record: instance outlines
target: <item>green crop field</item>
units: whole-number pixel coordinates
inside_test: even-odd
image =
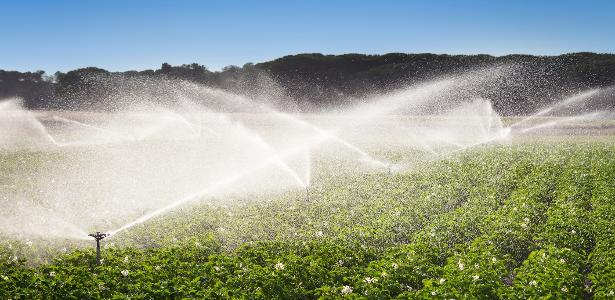
[[[0,68],[0,300],[299,299],[437,299],[442,300],[615,299],[615,0],[561,1],[299,1],[74,1],[0,1],[2,40]]]
[[[404,172],[362,172],[328,157],[317,158],[309,198],[302,191],[238,196],[234,199],[214,198],[192,204],[134,227],[113,239],[103,241],[101,265],[96,265],[91,242],[38,242],[4,238],[0,244],[0,299],[179,299],[184,298],[307,299],[320,298],[413,299],[418,298],[465,299],[580,299],[584,298],[607,299],[615,297],[615,145],[610,139],[578,140],[568,141],[534,142],[478,147],[435,160],[418,162]],[[417,153],[399,151],[382,153],[392,160],[411,157]],[[11,159],[4,155],[3,168],[9,167]]]

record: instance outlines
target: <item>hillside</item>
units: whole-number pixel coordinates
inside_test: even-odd
[[[496,57],[488,55],[451,55],[390,53],[383,55],[347,54],[341,55],[303,54],[285,56],[274,60],[255,64],[247,63],[241,67],[229,66],[220,71],[212,71],[197,63],[174,66],[164,63],[160,69],[138,71],[112,72],[92,67],[48,75],[42,71],[32,72],[0,71],[0,98],[21,97],[30,109],[104,110],[109,108],[107,103],[100,102],[100,97],[107,97],[118,88],[107,86],[110,78],[121,81],[125,78],[167,78],[185,80],[249,96],[268,97],[277,97],[304,111],[312,111],[341,107],[351,104],[368,95],[378,94],[437,78],[483,69],[487,73],[496,66],[515,66],[514,76],[506,77],[489,88],[473,89],[472,96],[488,98],[492,101],[497,111],[506,115],[527,114],[570,95],[588,88],[615,86],[615,54],[577,53],[554,56],[509,55]],[[615,107],[613,97],[594,103],[592,109],[606,109]]]

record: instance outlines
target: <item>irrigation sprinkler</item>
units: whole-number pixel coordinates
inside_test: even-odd
[[[307,186],[305,187],[306,195],[306,202],[309,202],[310,201],[309,186]]]
[[[104,239],[105,237],[109,236],[109,234],[98,232],[91,234],[88,235],[92,237],[96,240],[96,264],[99,265],[100,265],[100,240]]]

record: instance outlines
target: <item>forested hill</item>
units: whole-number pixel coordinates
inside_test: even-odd
[[[553,56],[512,55],[496,57],[488,55],[451,55],[390,53],[383,55],[348,54],[340,55],[305,54],[292,55],[257,64],[249,63],[242,66],[229,66],[220,71],[213,72],[196,63],[174,66],[164,63],[160,69],[139,71],[111,72],[93,67],[74,70],[64,73],[46,74],[42,71],[32,72],[0,71],[0,98],[21,97],[30,109],[102,110],[107,107],[98,103],[99,93],[108,93],[109,88],[104,88],[104,83],[96,84],[96,88],[92,88],[92,78],[168,78],[185,80],[246,95],[257,94],[262,95],[275,90],[275,96],[290,102],[305,111],[311,111],[348,105],[367,95],[382,93],[432,79],[495,66],[508,65],[520,66],[516,73],[495,84],[488,89],[476,89],[476,94],[491,100],[498,111],[504,114],[526,114],[557,100],[588,88],[600,87],[607,88],[615,85],[615,54],[576,53]],[[598,109],[615,107],[615,100],[610,96],[593,104]]]

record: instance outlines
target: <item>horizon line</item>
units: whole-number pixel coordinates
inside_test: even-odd
[[[114,73],[135,71],[139,72],[149,70],[158,70],[165,62],[173,66],[181,66],[196,63],[204,67],[211,72],[221,72],[224,68],[234,66],[241,67],[244,65],[252,63],[253,65],[274,61],[286,57],[304,55],[313,55],[317,54],[325,56],[363,55],[366,56],[383,56],[393,54],[416,55],[458,56],[488,56],[496,58],[511,56],[553,57],[568,55],[583,54],[608,55],[615,55],[615,52],[574,51],[556,54],[540,54],[518,53],[498,54],[480,53],[482,52],[470,53],[455,53],[433,52],[398,52],[376,53],[362,53],[356,52],[334,53],[308,52],[302,52],[280,56],[271,59],[258,62],[247,61],[240,65],[236,64],[230,64],[216,69],[212,68],[210,69],[207,65],[194,61],[190,63],[184,63],[176,64],[165,61],[158,64],[157,67],[140,69],[136,68],[122,69],[123,70],[102,67],[91,65],[76,67],[66,71],[58,70],[51,72],[41,69],[20,70],[10,69],[12,70],[3,69],[0,65],[0,71],[10,72],[31,73],[35,73],[41,71],[45,74],[52,75],[58,72],[65,73],[76,70],[88,68],[97,68]]]

